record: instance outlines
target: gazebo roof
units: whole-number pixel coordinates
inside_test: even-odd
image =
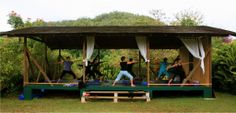
[[[75,26],[45,26],[41,27],[32,27],[14,30],[0,33],[1,36],[5,35],[8,37],[25,37],[29,38],[46,43],[51,49],[78,49],[82,48],[83,42],[86,36],[92,35],[96,37],[95,42],[95,48],[99,48],[108,49],[112,48],[116,49],[127,48],[137,48],[135,40],[135,35],[144,35],[148,37],[150,44],[150,48],[177,48],[182,44],[177,38],[184,37],[204,37],[221,36],[225,36],[232,35],[236,36],[236,33],[234,32],[212,27],[206,26],[147,26],[85,26],[81,27]]]

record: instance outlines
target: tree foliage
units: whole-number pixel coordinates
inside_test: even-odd
[[[203,20],[203,15],[198,12],[189,10],[186,10],[182,11],[176,14],[175,17],[176,20],[170,23],[173,25],[189,26],[194,26],[201,25],[203,23],[202,18]]]
[[[22,82],[21,83],[22,77],[19,75],[21,75],[22,65],[22,45],[15,39],[4,39],[0,38],[1,41],[0,42],[0,63],[0,84],[1,84],[0,91],[4,91],[9,92],[16,89]]]
[[[57,26],[107,26],[132,26],[149,25],[164,25],[164,22],[158,21],[150,17],[141,15],[136,15],[131,13],[123,12],[113,11],[115,12],[106,13],[99,15],[92,19],[90,18],[80,18],[75,21],[73,20],[66,20],[58,22],[51,22],[47,23],[50,25]]]
[[[14,28],[16,29],[21,28],[24,26],[24,23],[20,15],[19,16],[16,12],[12,11],[8,16],[9,16],[8,24],[9,24]]]
[[[215,39],[214,41],[217,47],[212,50],[214,50],[213,59],[213,85],[216,90],[218,90],[230,92],[234,94],[236,94],[236,41],[233,42],[229,44],[225,43],[224,42],[223,44],[221,39]]]

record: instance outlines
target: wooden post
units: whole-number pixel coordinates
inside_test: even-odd
[[[59,63],[58,66],[58,75],[61,71],[61,67]],[[61,49],[59,49],[59,55],[61,58]],[[59,59],[60,59],[60,58],[59,57]]]
[[[41,74],[39,70],[38,75],[36,80],[37,84],[40,78],[40,74]]]
[[[141,55],[139,49],[138,52],[139,56],[138,59],[139,57],[138,61],[139,59],[138,68],[138,77],[142,77],[140,76],[141,74]]]
[[[146,36],[146,40],[147,52],[147,56],[146,56],[148,61],[147,62],[146,68],[147,72],[146,75],[147,73],[147,82],[149,86],[150,80],[150,72],[149,74],[150,68],[150,52],[149,41]]]
[[[150,92],[146,92],[146,102],[149,102],[150,100]]]
[[[29,81],[28,76],[28,63],[27,52],[26,47],[27,49],[27,38],[24,38],[24,48],[23,46],[24,50],[23,64],[23,76],[24,80],[23,78],[23,83],[24,87]]]
[[[30,63],[30,58],[27,53],[27,58],[30,70],[31,73],[33,77],[35,77],[34,75],[34,71],[31,61]]]
[[[114,92],[114,97],[113,102],[117,103],[118,101],[118,93],[116,92]]]
[[[211,37],[207,40],[209,40],[208,46],[209,46],[208,50],[209,48],[209,56],[206,57],[208,57],[208,61],[206,65],[210,66],[208,67],[209,73],[207,74],[209,74],[207,78],[208,78],[208,81],[206,81],[210,84],[212,84],[212,37]]]
[[[85,36],[83,43],[83,81],[85,84],[85,79],[86,75],[85,77],[86,71],[86,67],[85,63],[87,62],[85,62],[86,56],[86,38]]]
[[[47,74],[47,67],[49,67],[49,64],[47,54],[47,48],[48,50],[46,43],[45,45],[45,49],[44,47],[45,51],[44,49],[45,54],[44,52],[45,60],[45,67],[44,68],[46,69],[44,69]],[[49,68],[48,69],[49,71]]]

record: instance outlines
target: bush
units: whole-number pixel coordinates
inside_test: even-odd
[[[0,39],[0,55],[1,53],[0,62],[0,82],[1,86],[0,89],[1,93],[10,92],[15,91],[18,87],[21,82],[22,84],[22,78],[21,74],[22,66],[22,47],[18,40],[17,39],[11,40],[13,39]]]
[[[213,61],[213,82],[213,88],[216,90],[229,92],[235,94],[236,94],[236,42],[234,41],[233,43],[229,44],[222,44],[219,46],[218,44],[218,48],[214,48]]]

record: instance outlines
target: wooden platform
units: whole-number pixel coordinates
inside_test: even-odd
[[[81,102],[84,103],[86,102],[86,99],[113,99],[113,102],[118,102],[118,99],[143,99],[147,101],[148,103],[150,100],[150,94],[149,92],[141,91],[133,91],[135,92],[127,91],[84,91],[82,94],[81,98]],[[121,94],[127,94],[125,95],[119,95]],[[113,94],[111,95],[106,95],[108,94]]]
[[[104,85],[88,85],[87,87],[80,89],[79,90],[78,86],[67,86],[64,84],[56,84],[52,85],[46,84],[29,84],[25,86],[24,87],[24,96],[26,100],[28,100],[32,99],[32,96],[33,90],[37,89],[52,90],[69,90],[80,91],[80,97],[82,97],[83,92],[94,91],[120,91],[135,92],[139,91],[148,92],[150,93],[150,98],[152,98],[153,92],[154,91],[203,91],[203,97],[206,98],[211,98],[212,96],[212,88],[209,86],[167,86],[169,85],[163,86],[165,85],[159,86],[140,86],[138,85],[135,87],[116,85],[118,86]]]

